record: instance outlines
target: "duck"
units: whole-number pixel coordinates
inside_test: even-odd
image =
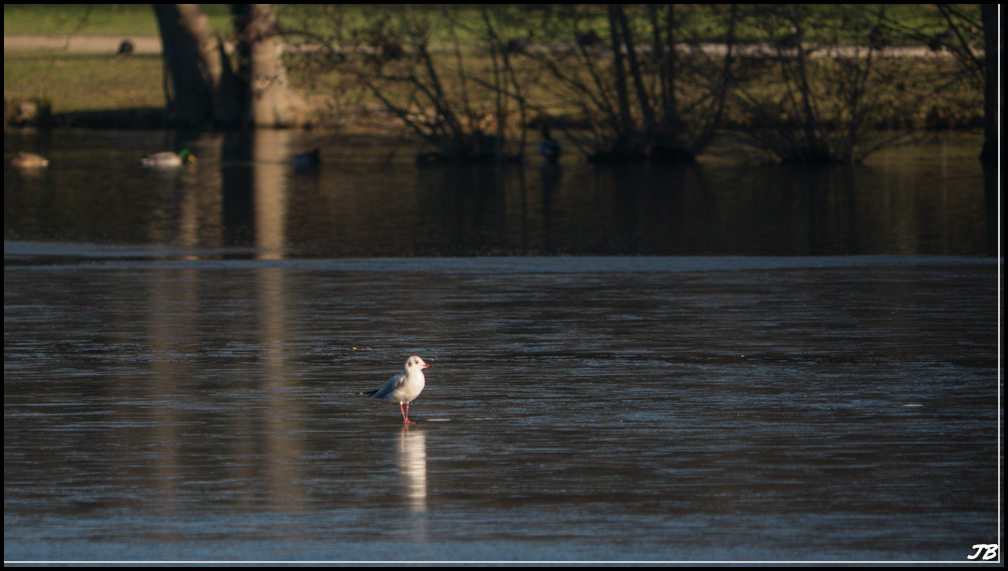
[[[49,160],[37,154],[22,152],[17,153],[19,154],[11,160],[11,165],[17,168],[38,168],[47,167],[49,164]]]
[[[192,162],[196,162],[196,157],[187,149],[182,149],[179,153],[167,152],[156,153],[140,159],[142,165],[152,167],[173,167],[180,166]]]
[[[542,129],[543,139],[539,151],[542,156],[552,163],[557,163],[561,154],[561,148],[559,142],[550,137],[550,130],[547,125],[543,125]]]
[[[312,149],[314,150],[298,153],[293,156],[294,165],[296,169],[308,169],[316,166],[320,163],[319,148]]]

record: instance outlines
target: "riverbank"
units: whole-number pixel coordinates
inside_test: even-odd
[[[80,128],[167,128],[160,38],[147,36],[78,36],[34,34],[4,37],[4,127]],[[983,127],[982,95],[961,82],[952,80],[955,62],[948,54],[919,47],[894,47],[886,49],[888,65],[895,65],[902,80],[893,83],[888,99],[895,102],[879,115],[875,127],[884,129],[917,130],[973,129]],[[334,87],[339,81],[301,72],[295,66],[290,69],[291,84],[308,105],[294,127],[391,132],[399,128],[399,119],[384,112],[379,104],[346,104],[346,93]],[[587,121],[559,109],[544,109],[554,125],[578,128]],[[936,66],[951,79],[935,98],[914,94],[933,83]],[[726,128],[754,128],[750,118],[733,115],[730,105],[722,120]],[[118,53],[123,40],[133,46],[129,54]],[[912,112],[897,111],[908,107],[903,102],[915,99]],[[715,54],[718,46],[711,44],[708,51]]]

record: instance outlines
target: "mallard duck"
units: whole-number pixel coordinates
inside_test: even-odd
[[[49,160],[37,154],[23,152],[19,152],[17,156],[12,159],[12,166],[19,168],[40,168],[48,166]]]
[[[320,162],[320,148],[316,148],[311,151],[296,153],[293,157],[294,165],[296,169],[308,169],[317,166]]]
[[[540,154],[550,162],[557,163],[561,154],[561,149],[560,145],[556,140],[551,138],[549,127],[543,124],[542,130],[543,140],[540,146]]]
[[[145,166],[158,167],[172,167],[181,166],[187,163],[196,161],[196,157],[187,149],[182,149],[179,153],[167,152],[156,153],[143,158],[139,161]]]

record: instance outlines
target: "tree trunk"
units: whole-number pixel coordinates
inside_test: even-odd
[[[648,4],[648,12],[652,26],[653,40],[653,53],[657,59],[658,65],[662,115],[662,130],[666,132],[678,132],[679,126],[675,95],[675,59],[676,51],[675,42],[674,5],[668,4],[666,18],[666,40],[662,40],[658,9],[655,4]]]
[[[251,49],[251,114],[253,122],[256,127],[270,128],[283,127],[291,124],[291,95],[286,70],[281,60],[282,44],[277,34],[275,14],[271,5],[251,5],[250,19],[247,31],[247,36]]]
[[[164,4],[154,4],[154,9],[158,21],[163,47],[164,71],[164,87],[169,120],[173,126],[186,127],[200,127],[212,118],[211,89],[205,80],[199,64],[199,56],[190,36],[180,24],[180,14],[176,5]]]
[[[614,71],[620,114],[620,125],[616,127],[621,139],[633,130],[632,119],[630,112],[625,70],[623,65],[622,44],[620,37],[618,18],[615,5],[608,5],[608,12],[614,61]]]
[[[625,13],[621,6],[616,5],[614,9],[619,21],[627,51],[628,62],[644,121],[646,131],[650,134],[655,133],[655,115],[646,90],[636,56],[635,42]]]
[[[981,4],[981,15],[985,41],[985,96],[984,143],[980,158],[985,163],[996,164],[999,157],[998,148],[998,135],[999,129],[998,120],[1001,103],[999,96],[998,81],[998,63],[1000,52],[998,33],[998,6],[993,4]]]
[[[245,113],[239,97],[240,90],[228,60],[224,52],[222,43],[210,24],[209,20],[196,4],[178,4],[179,24],[188,33],[194,44],[205,73],[205,79],[209,85],[213,112],[212,119],[216,127],[235,127],[240,124]]]

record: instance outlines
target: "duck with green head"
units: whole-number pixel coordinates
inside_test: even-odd
[[[196,162],[196,157],[187,149],[182,149],[179,153],[167,152],[156,153],[143,158],[139,161],[145,166],[156,167],[175,167]]]

